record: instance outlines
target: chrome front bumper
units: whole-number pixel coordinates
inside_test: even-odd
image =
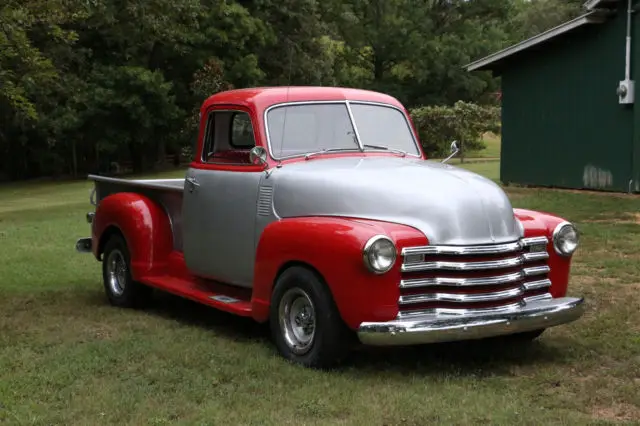
[[[399,319],[387,322],[366,322],[361,324],[357,333],[360,340],[364,344],[377,346],[408,345],[476,339],[510,334],[546,328],[571,322],[577,320],[584,312],[584,299],[564,297],[530,302],[523,307],[509,310],[468,315],[436,314],[427,314],[406,319]]]

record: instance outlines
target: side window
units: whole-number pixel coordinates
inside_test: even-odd
[[[255,145],[255,141],[251,119],[248,113],[241,111],[213,111],[208,115],[203,150],[202,159],[205,163],[218,164],[243,164],[250,165],[249,152]]]
[[[239,113],[234,113],[231,120],[230,141],[231,146],[238,149],[250,149],[254,147],[255,143],[252,125],[249,115],[243,112]]]

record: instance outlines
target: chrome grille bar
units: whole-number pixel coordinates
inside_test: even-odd
[[[527,277],[546,274],[550,272],[550,267],[545,265],[543,266],[527,267],[522,270],[525,276]]]
[[[549,293],[545,293],[543,294],[526,297],[524,298],[524,302],[527,303],[531,303],[536,301],[552,299],[553,298],[551,294]]]
[[[443,261],[426,262],[413,264],[403,264],[401,270],[405,272],[436,270],[469,271],[487,270],[496,269],[508,268],[522,265],[526,261],[523,256],[509,258],[489,261],[467,262]]]
[[[431,293],[400,296],[399,301],[401,305],[420,303],[435,302],[439,301],[444,302],[466,303],[479,302],[488,302],[504,300],[524,295],[524,287],[517,287],[500,291],[484,293],[468,294],[444,293]]]
[[[403,277],[399,283],[400,293],[398,300],[399,309],[398,318],[405,318],[417,315],[471,315],[493,312],[502,312],[517,309],[528,302],[546,299],[552,297],[548,291],[553,284],[547,276],[551,269],[546,263],[549,256],[548,248],[549,240],[545,237],[532,237],[509,243],[488,245],[462,246],[428,246],[404,248],[401,254],[405,256],[401,268],[401,273],[414,272],[430,273],[425,277]],[[409,295],[406,290],[422,290]]]
[[[419,279],[413,279],[401,280],[400,285],[401,289],[439,286],[448,286],[452,287],[469,286],[476,286],[499,285],[517,282],[525,277],[524,272],[515,272],[513,273],[499,276],[476,278],[460,278],[442,277]]]
[[[404,319],[416,316],[421,316],[426,314],[463,315],[467,315],[471,316],[475,314],[494,313],[499,313],[513,311],[518,309],[523,306],[524,302],[517,302],[511,304],[488,308],[474,308],[470,309],[450,308],[441,308],[423,309],[411,311],[403,311],[399,312],[397,318],[400,319]]]
[[[523,283],[523,286],[526,291],[528,291],[544,289],[551,287],[551,281],[548,279],[544,279],[542,280],[527,282]]]
[[[532,237],[530,238],[525,238],[515,242],[502,244],[490,245],[460,246],[453,246],[449,245],[441,246],[435,245],[431,246],[409,247],[403,248],[401,253],[403,256],[416,255],[475,255],[498,254],[506,254],[520,251],[525,247],[544,244],[548,244],[549,240],[545,237]]]

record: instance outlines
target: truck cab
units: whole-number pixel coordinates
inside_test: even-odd
[[[402,345],[482,338],[503,335],[534,338],[550,327],[574,321],[583,314],[583,298],[567,297],[571,258],[579,243],[578,232],[570,222],[551,214],[513,208],[503,190],[496,183],[466,170],[426,159],[407,110],[395,98],[381,93],[355,89],[323,87],[280,87],[233,90],[212,95],[201,107],[198,143],[184,179],[129,180],[90,175],[95,182],[95,211],[88,214],[92,236],[78,240],[77,250],[91,252],[103,265],[104,288],[111,304],[130,308],[148,300],[153,287],[223,310],[269,323],[277,349],[284,358],[309,367],[329,366],[344,358],[353,342],[371,345]]]

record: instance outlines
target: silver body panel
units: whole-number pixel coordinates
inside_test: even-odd
[[[275,215],[282,218],[305,216],[339,216],[388,221],[412,226],[424,233],[430,244],[463,245],[511,242],[515,241],[522,236],[509,199],[500,187],[489,179],[463,169],[427,160],[389,156],[370,157],[315,158],[305,161],[286,165],[274,171],[269,179],[274,187],[273,200]]]
[[[198,186],[192,187],[188,182],[184,193],[183,214],[183,232],[184,236],[183,251],[186,263],[190,271],[196,275],[244,287],[252,287],[256,243],[256,215],[260,180],[264,176],[264,172],[237,172],[210,170],[188,169],[186,180],[195,179]]]
[[[173,237],[173,248],[178,251],[182,251],[182,211],[183,193],[185,182],[185,178],[175,179],[143,179],[133,180],[107,177],[96,175],[89,175],[88,178],[95,181],[95,203],[98,204],[101,200],[109,195],[120,192],[134,192],[145,196],[162,206],[169,218],[172,229]]]
[[[195,274],[244,287],[252,287],[256,247],[263,229],[270,223],[285,218],[307,216],[339,216],[388,221],[412,226],[424,233],[431,244],[463,245],[512,242],[522,236],[509,200],[500,187],[488,179],[460,168],[415,158],[394,156],[325,158],[319,156],[309,160],[285,165],[265,172],[247,172],[188,169],[186,179],[132,180],[90,176],[96,183],[97,202],[109,194],[126,191],[140,193],[159,203],[169,215],[176,251],[183,251],[188,268]],[[197,180],[197,186],[188,183],[191,178]]]

